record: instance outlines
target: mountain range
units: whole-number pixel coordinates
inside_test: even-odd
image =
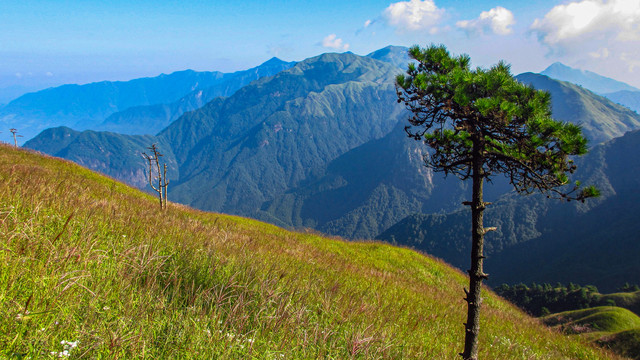
[[[322,171],[326,162],[365,142],[384,136],[400,120],[403,109],[395,103],[394,77],[398,70],[387,63],[351,54],[325,54],[302,62],[290,69],[269,78],[264,78],[245,87],[226,99],[217,99],[197,110],[186,114],[157,135],[155,142],[167,141],[170,147],[165,152],[176,154],[178,177],[169,192],[174,200],[193,205],[202,209],[249,215],[260,209],[262,203]],[[102,142],[95,143],[95,149],[109,149],[109,143],[117,141],[130,143],[131,150],[109,158],[109,164],[102,167],[111,169],[106,173],[113,176],[130,171],[113,163],[128,165],[131,153],[139,149],[136,144],[140,138],[105,132]],[[57,147],[53,150],[45,148],[53,137],[74,138],[65,148],[72,147],[95,133],[89,132],[72,135],[59,135],[69,129],[49,129],[25,145],[57,156],[70,151]],[[78,162],[86,164],[106,157],[90,152],[76,153]],[[145,178],[141,175],[137,180],[127,179],[132,184]],[[143,168],[141,159],[135,159],[139,164],[136,168]],[[166,160],[171,161],[171,155],[167,155]]]
[[[555,79],[572,83],[583,87],[603,96],[636,112],[640,112],[640,89],[619,81],[589,71],[583,70],[575,69],[558,62],[556,62],[540,73]]]
[[[0,109],[0,125],[4,128],[17,128],[27,141],[44,129],[59,126],[71,127],[77,130],[107,130],[130,134],[155,134],[184,112],[192,110],[219,96],[229,96],[238,89],[263,76],[270,76],[295,64],[274,58],[257,67],[233,73],[211,72],[200,72],[189,70],[181,71],[155,77],[113,82],[107,81],[82,85],[65,85],[22,95]]]
[[[364,56],[350,54],[326,54],[305,60],[271,77],[264,77],[240,89],[227,98],[215,98],[201,108],[185,113],[155,136],[124,135],[111,132],[77,131],[66,128],[48,129],[27,143],[27,147],[72,160],[142,188],[146,185],[145,164],[139,154],[154,142],[158,145],[170,169],[169,199],[203,209],[253,217],[282,226],[297,228],[306,227],[349,238],[381,238],[411,246],[430,243],[427,250],[462,268],[465,264],[457,260],[465,251],[467,218],[456,211],[468,196],[468,184],[432,172],[423,166],[424,145],[406,138],[403,127],[409,113],[396,102],[394,77],[403,70],[397,66],[406,61],[406,48],[389,47]],[[554,117],[581,124],[595,152],[605,142],[621,136],[628,131],[640,128],[640,115],[578,86],[537,74],[526,73],[518,76],[518,80],[551,92]],[[511,195],[505,179],[498,179],[487,190],[487,199],[507,204],[498,239],[489,241],[488,252],[491,256],[541,237],[541,227],[560,227],[564,224],[550,216],[555,205],[535,197],[522,198]],[[583,178],[604,187],[625,173],[612,173],[610,181],[595,175],[613,158],[606,158],[592,167],[584,166]],[[431,233],[437,229],[438,237],[434,241],[412,235]],[[614,260],[608,255],[603,262],[610,263]],[[417,225],[411,219],[424,219]],[[589,204],[601,204],[602,199]]]
[[[640,91],[639,89],[622,82],[606,77],[590,71],[572,68],[561,63],[555,62],[540,73],[542,74],[558,80],[565,81],[584,87],[598,94],[605,94],[620,91]]]

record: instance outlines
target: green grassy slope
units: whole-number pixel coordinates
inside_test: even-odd
[[[545,324],[552,326],[562,326],[568,330],[574,332],[586,332],[583,330],[571,330],[571,329],[584,327],[585,325],[589,327],[589,331],[614,332],[636,328],[640,328],[640,317],[628,310],[619,307],[609,306],[598,307],[578,310],[567,311],[546,316],[544,319]]]
[[[623,356],[629,357],[633,359],[640,359],[640,317],[629,310],[617,307],[607,306],[601,307],[570,311],[553,314],[543,318],[543,322],[548,325],[559,329],[566,333],[573,334],[577,334],[581,337],[592,341],[600,346],[611,349]]]
[[[640,291],[639,291],[629,293],[625,292],[608,294],[603,294],[597,297],[600,304],[604,304],[610,301],[612,301],[619,307],[625,308],[633,312],[640,317]]]
[[[615,349],[617,353],[635,359],[640,359],[640,328],[633,329],[619,332],[601,338],[596,342],[601,346],[613,349]]]
[[[460,350],[465,309],[461,293],[466,277],[445,264],[416,252],[379,243],[353,243],[293,232],[248,219],[201,212],[171,203],[168,210],[161,213],[153,197],[65,161],[49,158],[0,145],[0,349],[0,357],[43,358],[58,356],[66,347],[72,358],[379,359],[456,359]],[[481,357],[487,359],[618,359],[611,355],[547,329],[491,293],[487,293],[482,317]]]

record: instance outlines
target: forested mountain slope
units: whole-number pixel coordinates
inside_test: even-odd
[[[626,282],[635,282],[640,271],[640,264],[637,260],[640,250],[640,224],[637,220],[640,205],[640,158],[632,155],[640,152],[640,131],[634,131],[593,148],[590,153],[577,160],[578,170],[574,177],[586,184],[595,184],[603,194],[598,198],[588,200],[584,203],[568,203],[538,195],[524,197],[516,194],[508,194],[487,208],[485,218],[486,226],[495,226],[499,229],[486,235],[487,270],[491,275],[489,282],[495,285],[505,282],[572,282],[595,285],[601,290],[612,291]],[[379,239],[416,248],[444,259],[457,267],[464,268],[468,266],[470,223],[468,211],[462,210],[447,214],[413,215],[406,218],[380,235]]]

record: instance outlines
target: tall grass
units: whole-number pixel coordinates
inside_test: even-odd
[[[197,211],[172,203],[165,212],[159,210],[155,198],[68,162],[0,146],[0,356],[15,358],[155,358],[286,359],[456,359],[461,348],[465,305],[462,299],[465,276],[440,261],[407,249],[371,242],[347,242],[311,234],[296,233],[248,219]],[[483,359],[613,359],[617,357],[550,330],[487,291],[482,316],[481,355]]]

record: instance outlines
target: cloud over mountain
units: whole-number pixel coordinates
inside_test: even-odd
[[[620,78],[628,78],[640,64],[637,59],[640,58],[640,0],[579,0],[555,6],[542,18],[535,19],[529,30],[536,35],[540,43],[547,47],[551,55],[557,59],[562,58],[563,62],[578,64],[585,68],[599,69],[608,76]]]
[[[330,34],[323,39],[321,43],[323,47],[337,50],[341,50],[346,51],[348,50],[350,46],[348,43],[344,43],[343,39],[339,38],[338,38],[336,34]]]
[[[576,41],[592,40],[592,36],[596,35],[598,40],[610,40],[626,42],[640,40],[640,28],[638,24],[640,20],[640,1],[618,0],[603,1],[599,0],[584,0],[556,6],[547,13],[543,19],[536,19],[530,28],[537,33],[540,40],[550,46],[566,47]]]

